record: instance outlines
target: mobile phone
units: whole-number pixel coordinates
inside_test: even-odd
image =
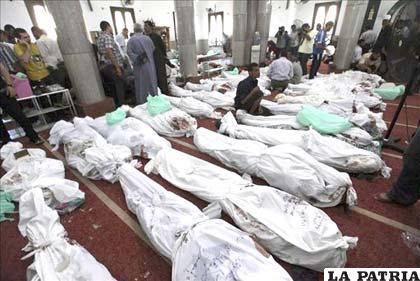
[[[25,156],[28,156],[29,154],[28,150],[26,149],[24,149],[19,151],[15,153],[14,152],[14,156],[16,160]]]

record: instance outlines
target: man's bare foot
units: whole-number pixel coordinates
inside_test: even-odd
[[[375,199],[381,202],[388,203],[393,203],[394,201],[389,197],[388,193],[380,193],[376,195],[375,194]]]

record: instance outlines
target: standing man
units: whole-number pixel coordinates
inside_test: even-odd
[[[241,109],[246,111],[251,114],[256,115],[270,115],[269,110],[265,108],[260,105],[263,95],[262,91],[258,88],[258,80],[256,79],[260,77],[260,70],[258,64],[252,62],[248,67],[249,76],[238,84],[235,100],[235,109]]]
[[[142,34],[143,30],[142,26],[139,24],[134,24],[134,35],[129,40],[127,46],[127,52],[133,64],[135,80],[136,100],[138,104],[144,104],[147,100],[147,95],[157,95],[157,80],[155,64],[153,55],[155,48],[152,40],[147,36]]]
[[[0,108],[9,115],[22,127],[25,132],[27,137],[35,144],[40,144],[43,142],[34,130],[30,121],[26,117],[21,110],[20,106],[16,100],[16,93],[13,86],[13,82],[5,66],[0,62]],[[2,120],[2,115],[0,115],[0,127],[1,145],[3,145],[10,141],[10,137],[8,132]]]
[[[280,53],[281,57],[271,63],[268,70],[267,75],[271,80],[271,84],[272,88],[281,92],[286,89],[290,81],[293,77],[293,67],[292,62],[287,59],[287,50],[281,50]]]
[[[65,83],[67,74],[65,67],[63,58],[60,50],[58,45],[56,41],[47,37],[47,35],[44,30],[40,29],[39,27],[33,26],[31,29],[33,36],[37,39],[36,44],[38,47],[45,64],[50,73],[52,79],[57,83],[64,87],[66,87]]]
[[[125,83],[123,75],[123,65],[124,61],[122,56],[119,50],[118,46],[113,37],[113,33],[111,25],[107,21],[102,21],[100,24],[101,31],[99,36],[97,40],[98,51],[100,55],[100,70],[102,74],[106,80],[112,82],[115,86],[115,91],[114,100],[117,107],[122,105],[125,101]]]
[[[299,34],[295,24],[294,23],[291,27],[291,30],[289,44],[289,51],[292,52],[296,57],[297,53],[299,44]]]
[[[320,30],[315,37],[314,42],[312,63],[310,72],[309,79],[313,79],[316,75],[320,66],[323,52],[326,46],[327,35],[327,31],[328,32],[333,28],[334,24],[332,21],[330,21],[326,23],[325,28]]]
[[[373,49],[378,50],[379,50],[383,53],[385,52],[388,44],[389,43],[392,32],[391,24],[390,23],[391,17],[390,15],[386,15],[383,20],[382,23],[382,28],[373,46]]]
[[[303,75],[305,75],[308,73],[307,68],[307,63],[309,59],[313,52],[314,37],[312,32],[308,23],[306,23],[302,25],[302,30],[300,36],[300,41],[298,51],[298,55],[299,61],[301,65]]]
[[[15,31],[16,33],[17,43],[14,47],[14,51],[24,69],[25,69],[32,86],[38,86],[42,87],[52,83],[51,77],[49,72],[44,62],[40,51],[37,45],[31,42],[30,36],[24,29],[20,28],[16,28]]]
[[[394,184],[391,190],[385,193],[381,193],[375,196],[376,199],[382,202],[399,204],[405,206],[414,205],[420,198],[420,129],[418,129],[404,153],[403,160],[403,168],[397,180]]]
[[[127,28],[123,28],[122,32],[116,36],[115,40],[120,47],[124,54],[126,55],[127,53],[127,45],[126,43],[128,39],[128,30]]]
[[[158,86],[163,94],[169,94],[167,79],[166,70],[166,60],[167,62],[166,48],[161,36],[154,32],[155,25],[153,21],[149,20],[144,21],[144,30],[145,34],[149,36],[153,43],[155,48],[153,55],[156,70],[157,80]]]
[[[281,26],[275,36],[277,39],[277,44],[276,42],[277,47],[280,49],[280,53],[282,50],[286,50],[286,49],[288,45],[289,37],[283,25],[282,28]],[[278,58],[277,56],[276,58]]]

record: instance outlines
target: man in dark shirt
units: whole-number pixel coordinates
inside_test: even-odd
[[[248,68],[249,76],[238,84],[237,91],[235,99],[235,108],[245,110],[249,113],[255,115],[270,115],[269,111],[265,108],[260,105],[263,95],[262,91],[258,88],[258,81],[257,79],[260,75],[260,70],[258,64],[252,63]]]
[[[392,29],[390,24],[390,20],[391,16],[388,15],[383,19],[382,24],[382,28],[374,44],[373,49],[381,51],[384,49],[386,50],[388,44],[392,33]]]
[[[153,43],[155,47],[154,53],[153,53],[156,71],[157,76],[158,86],[163,94],[169,94],[167,79],[166,68],[166,64],[168,60],[167,57],[165,44],[162,39],[160,35],[159,35],[154,31],[155,27],[155,23],[149,19],[144,22],[144,30],[145,34],[149,36]]]
[[[16,100],[16,94],[13,86],[13,82],[5,66],[0,62],[0,108],[5,112],[11,116],[14,120],[18,122],[25,132],[27,137],[35,144],[40,144],[43,142],[34,130],[30,121],[26,117],[21,110],[20,106]],[[3,145],[10,141],[10,137],[6,128],[2,120],[2,114],[0,114],[0,137],[1,145]]]

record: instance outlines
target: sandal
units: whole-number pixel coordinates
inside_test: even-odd
[[[389,197],[388,193],[380,193],[376,195],[375,196],[374,198],[379,201],[385,203],[393,203],[394,201]]]

